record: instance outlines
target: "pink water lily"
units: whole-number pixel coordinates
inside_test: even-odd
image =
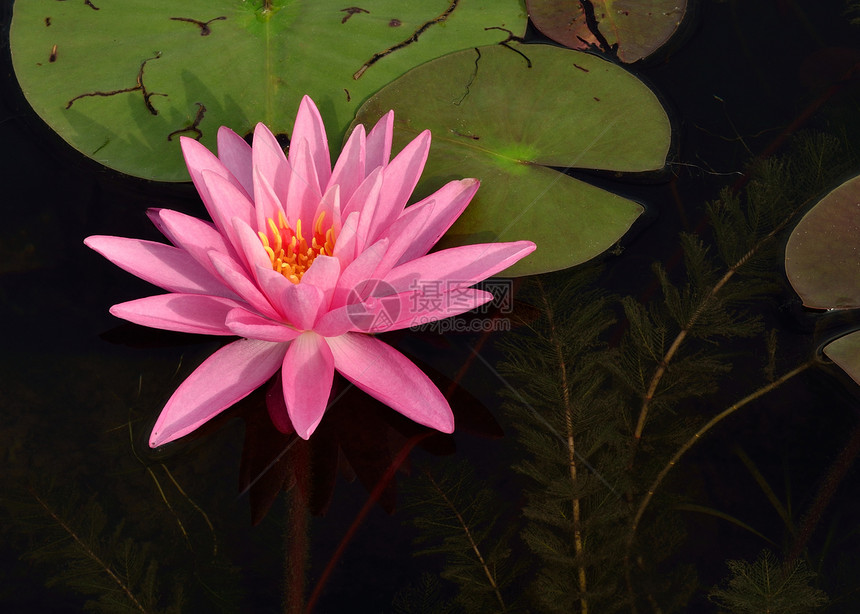
[[[167,209],[149,211],[150,218],[173,245],[128,238],[91,235],[84,243],[124,269],[168,292],[112,306],[111,314],[141,325],[175,331],[241,337],[212,354],[181,384],[164,407],[151,433],[152,448],[186,435],[263,384],[280,369],[285,404],[270,404],[270,417],[277,428],[309,439],[326,411],[335,369],[362,390],[418,423],[449,433],[454,429],[453,415],[446,399],[424,373],[400,353],[369,333],[401,329],[463,313],[493,299],[490,293],[470,286],[509,267],[536,248],[530,241],[470,245],[427,253],[469,204],[479,185],[477,179],[454,180],[420,202],[406,206],[426,162],[431,134],[425,130],[390,160],[394,112],[383,116],[369,134],[357,125],[332,169],[323,121],[312,100],[302,98],[287,156],[264,124],[256,125],[252,147],[228,128],[218,130],[218,157],[193,139],[181,138],[182,149],[192,179],[214,223]]]

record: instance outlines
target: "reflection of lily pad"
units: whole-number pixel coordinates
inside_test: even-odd
[[[599,38],[590,28],[581,2],[577,0],[527,0],[529,14],[536,27],[547,36],[564,45],[576,49],[585,49],[590,45],[599,46],[617,46],[617,55],[622,62],[630,63],[646,57],[663,45],[679,27],[686,11],[686,0],[592,0],[595,24],[599,33]]]
[[[454,53],[416,68],[375,94],[359,111],[355,121],[370,125],[389,108],[395,108],[395,139],[401,146],[423,129],[430,128],[434,141],[418,193],[427,194],[449,179],[475,176],[483,182],[474,200],[443,240],[444,246],[491,241],[534,240],[539,249],[505,273],[519,275],[562,269],[588,260],[615,244],[643,210],[638,204],[547,167],[595,169],[632,172],[660,169],[664,164],[670,140],[670,122],[656,97],[643,83],[618,66],[588,54],[545,45],[494,46]]]
[[[788,279],[807,307],[822,309],[848,309],[860,307],[860,177],[854,177],[829,193],[804,216],[793,231],[786,247],[786,270]],[[853,332],[825,346],[824,352],[860,384],[860,332]]]
[[[413,66],[452,51],[505,40],[511,32],[522,35],[527,20],[519,0],[473,0],[456,3],[448,0],[365,0],[360,7],[324,0],[301,2],[294,0],[85,0],[23,0],[15,3],[10,35],[14,68],[25,96],[39,115],[76,149],[110,167],[133,175],[162,180],[187,180],[176,136],[198,136],[207,147],[214,148],[216,128],[225,124],[243,135],[261,120],[277,132],[288,132],[303,94],[311,95],[319,106],[333,139],[339,139],[358,107],[372,93]]]

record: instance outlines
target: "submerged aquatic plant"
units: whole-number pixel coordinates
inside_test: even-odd
[[[368,134],[358,125],[332,169],[323,121],[312,100],[304,97],[298,112],[287,157],[265,125],[257,124],[252,147],[226,127],[218,132],[218,158],[192,138],[181,139],[188,170],[214,224],[170,210],[150,210],[150,218],[175,246],[129,238],[91,235],[85,243],[125,270],[169,292],[112,306],[112,314],[140,325],[176,331],[242,337],[215,352],[184,381],[167,402],[153,429],[149,443],[153,448],[187,434],[250,393],[281,369],[285,404],[271,403],[268,413],[277,428],[309,439],[325,413],[335,370],[363,390],[414,421],[447,433],[454,431],[453,415],[446,399],[425,374],[399,352],[368,334],[401,329],[462,313],[492,300],[492,293],[470,287],[508,267],[536,249],[531,241],[470,245],[427,253],[466,208],[479,186],[476,179],[455,180],[409,208],[405,207],[424,167],[430,144],[430,131],[423,131],[390,162],[394,112],[386,114]]]

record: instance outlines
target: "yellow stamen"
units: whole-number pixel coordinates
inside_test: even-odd
[[[331,224],[325,225],[325,211],[321,212],[314,222],[311,235],[306,240],[302,233],[302,219],[296,220],[295,229],[290,226],[283,213],[278,211],[277,222],[271,218],[267,218],[264,230],[257,232],[262,244],[272,264],[272,268],[294,283],[299,283],[302,277],[318,255],[330,256],[333,252],[336,239],[336,234]]]

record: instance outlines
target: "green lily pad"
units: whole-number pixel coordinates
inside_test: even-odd
[[[828,194],[803,217],[790,235],[786,248],[786,270],[789,281],[802,300],[805,306],[818,309],[847,309],[860,307],[860,175],[847,181]]]
[[[572,49],[587,49],[590,45],[601,47],[617,45],[617,56],[623,62],[630,63],[647,57],[663,45],[678,28],[686,12],[687,0],[592,0],[595,21],[602,41],[589,27],[582,4],[577,0],[527,0],[528,12],[536,28],[550,38]]]
[[[860,175],[847,181],[832,191],[807,212],[792,232],[787,243],[785,259],[787,277],[806,307],[820,309],[851,309],[860,307]],[[823,351],[853,379],[860,384],[860,332],[852,332],[826,345]]]
[[[244,135],[258,122],[263,121],[275,132],[289,132],[302,95],[309,94],[319,106],[332,139],[340,139],[359,105],[373,92],[414,66],[456,50],[498,42],[524,32],[527,17],[520,0],[363,0],[360,7],[327,0],[303,3],[296,0],[22,0],[15,3],[9,38],[15,72],[29,103],[47,124],[78,150],[105,165],[128,174],[157,180],[176,181],[188,179],[176,139],[180,134],[197,138],[213,149],[218,126],[225,125]]]
[[[856,383],[860,384],[860,332],[854,332],[837,339],[827,345],[824,349],[824,353],[848,374]]]
[[[424,175],[415,194],[426,195],[451,179],[474,176],[483,182],[475,198],[440,244],[445,247],[472,243],[528,239],[536,242],[538,250],[506,271],[507,275],[524,275],[563,269],[588,260],[614,245],[641,213],[641,205],[547,167],[607,170],[625,172],[651,171],[663,167],[670,142],[670,123],[658,99],[645,85],[622,68],[590,54],[544,45],[512,45],[484,47],[455,53],[419,66],[381,90],[359,109],[355,122],[370,125],[390,108],[395,109],[395,143],[400,147],[428,127],[434,138]]]

